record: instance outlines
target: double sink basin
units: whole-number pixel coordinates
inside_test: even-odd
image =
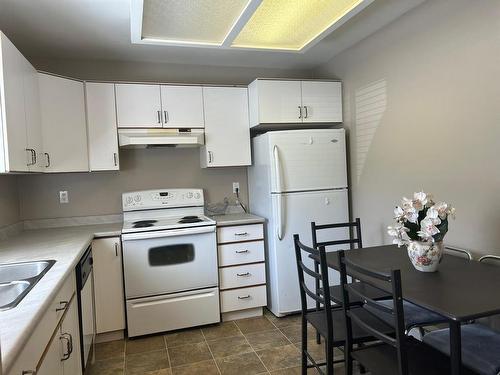
[[[55,263],[55,260],[44,260],[40,261],[36,261],[4,264],[0,264],[0,311],[8,310],[18,305],[21,301],[37,283],[48,271]]]

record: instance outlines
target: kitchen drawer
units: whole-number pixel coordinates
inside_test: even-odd
[[[246,309],[264,306],[267,304],[266,285],[261,286],[238,289],[223,291],[221,293],[221,311],[222,313]]]
[[[51,311],[55,313],[57,321],[61,318],[64,313],[69,306],[69,302],[76,290],[76,279],[75,274],[73,271],[67,278],[64,282],[61,288],[52,302],[50,306]]]
[[[263,284],[266,282],[265,269],[265,263],[259,263],[257,264],[243,265],[239,266],[220,268],[219,272],[220,290],[244,287],[254,285]]]
[[[247,242],[228,244],[218,246],[218,258],[219,266],[228,266],[249,263],[263,262],[265,260],[264,249],[264,241],[254,241],[250,242]]]
[[[263,229],[263,224],[253,224],[249,225],[232,226],[222,227],[218,228],[217,235],[217,243],[223,243],[236,242],[254,240],[259,240],[264,238]]]

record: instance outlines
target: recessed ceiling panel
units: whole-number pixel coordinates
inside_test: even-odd
[[[233,42],[232,47],[276,49],[299,51],[335,24],[365,0],[263,0],[261,4]]]
[[[166,42],[184,44],[206,44],[221,45],[224,40],[248,4],[250,0],[144,0],[142,31],[142,39],[162,40]]]

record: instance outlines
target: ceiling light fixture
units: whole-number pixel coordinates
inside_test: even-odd
[[[131,38],[133,43],[145,44],[264,50],[274,50],[292,52],[304,52],[369,5],[375,0],[131,0]]]

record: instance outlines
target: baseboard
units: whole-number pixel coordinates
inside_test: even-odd
[[[263,308],[261,307],[256,307],[258,308],[254,308],[236,311],[232,312],[224,313],[222,315],[222,320],[223,322],[228,321],[242,319],[261,316],[263,315]]]

